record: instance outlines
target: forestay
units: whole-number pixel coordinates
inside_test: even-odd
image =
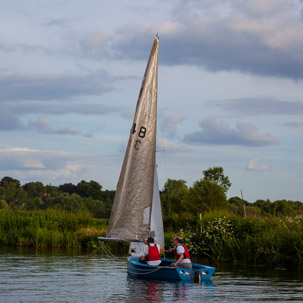
[[[150,232],[151,208],[153,194],[156,142],[157,106],[158,54],[158,39],[155,39],[153,45],[142,83],[137,103],[135,116],[133,122],[126,152],[116,192],[107,233],[106,237],[113,238],[118,238],[125,241],[139,241],[148,236]]]

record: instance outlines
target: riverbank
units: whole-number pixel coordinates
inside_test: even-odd
[[[170,247],[172,237],[177,234],[181,236],[188,247],[192,255],[198,257],[206,257],[214,261],[244,264],[293,267],[303,264],[303,217],[253,217],[243,218],[222,213],[209,213],[203,217],[202,223],[196,219],[164,218],[166,248]],[[0,246],[40,247],[53,248],[63,248],[98,249],[97,237],[106,235],[108,219],[96,219],[86,212],[74,213],[50,209],[43,211],[0,210]],[[107,243],[114,251],[127,252],[127,244]]]

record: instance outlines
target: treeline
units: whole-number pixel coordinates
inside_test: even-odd
[[[192,218],[194,219],[201,214],[203,215],[215,211],[224,211],[230,214],[242,217],[279,216],[295,216],[303,214],[303,203],[299,201],[279,200],[272,202],[269,199],[265,200],[258,200],[253,203],[249,202],[238,197],[227,198],[226,194],[231,185],[229,178],[224,175],[223,167],[214,167],[202,172],[204,177],[194,183],[192,186],[188,187],[185,180],[178,180],[168,179],[161,193],[161,199],[164,215],[167,219],[171,218],[176,221],[178,217],[188,220]]]
[[[243,217],[286,216],[295,216],[303,214],[303,203],[299,201],[280,200],[272,202],[269,199],[265,200],[258,200],[253,203],[243,200],[238,197],[227,198],[226,194],[231,185],[229,178],[224,175],[223,167],[213,167],[203,171],[203,178],[197,181],[191,186],[188,187],[185,180],[178,180],[168,179],[165,184],[161,192],[161,198],[163,214],[166,221],[187,221],[192,219],[195,221],[198,216],[217,211],[224,211],[231,215]],[[63,210],[71,212],[88,211],[92,217],[99,218],[109,218],[114,198],[115,191],[111,190],[102,190],[102,186],[97,182],[92,180],[88,182],[83,180],[76,185],[71,183],[67,183],[57,186],[49,185],[45,185],[41,182],[31,182],[21,185],[19,180],[9,177],[3,177],[0,182],[0,209],[4,209],[39,210],[54,209]]]
[[[94,218],[109,218],[114,197],[115,191],[106,190],[104,192],[101,185],[97,182],[92,180],[88,182],[83,180],[76,185],[68,183],[57,186],[49,185],[45,185],[41,182],[30,182],[21,186],[20,181],[10,177],[3,177],[0,182],[0,209],[11,209],[15,208],[23,210],[38,210],[55,209],[73,212],[88,211]]]

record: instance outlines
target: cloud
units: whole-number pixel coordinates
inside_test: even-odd
[[[260,163],[259,164],[260,160],[259,158],[254,158],[249,160],[247,165],[246,170],[255,171],[265,171],[269,170],[269,166],[265,164]]]
[[[111,38],[109,35],[104,32],[98,31],[94,31],[96,32],[90,32],[85,34],[79,41],[79,45],[80,49],[86,56],[97,59],[101,59],[104,58],[105,50],[109,51],[108,49]]]
[[[179,15],[175,14],[172,20],[156,24],[138,25],[127,25],[117,31],[118,36],[111,44],[112,55],[118,58],[131,58],[135,60],[146,58],[146,54],[150,48],[150,39],[157,30],[160,34],[161,55],[159,59],[161,64],[172,65],[182,64],[199,66],[212,71],[237,71],[265,76],[274,76],[298,79],[303,79],[303,32],[302,21],[298,12],[303,6],[295,1],[285,0],[273,1],[247,1],[210,1],[213,3],[202,1],[187,1],[191,3],[187,6],[185,1],[180,1]]]
[[[161,131],[165,132],[170,136],[175,136],[176,134],[178,124],[185,120],[184,119],[184,114],[181,112],[179,112],[179,113],[166,116],[163,120],[160,126]]]
[[[248,115],[252,116],[257,115],[303,115],[303,101],[286,101],[278,100],[274,98],[264,98],[258,97],[260,98],[248,98],[232,100],[227,100],[223,102],[219,102],[215,104],[212,104],[212,106],[221,107],[228,111],[243,115]]]
[[[190,151],[190,149],[187,145],[183,144],[177,144],[171,141],[164,137],[160,136],[159,136],[157,140],[157,150],[159,151],[164,150],[169,153],[173,153],[186,152]]]
[[[300,129],[298,128],[303,128],[303,122],[286,122],[288,123],[284,123],[285,126]]]
[[[81,179],[81,175],[86,172],[94,170],[94,164],[87,162],[88,156],[70,152],[61,151],[32,149],[21,147],[11,147],[13,148],[0,149],[0,172],[2,176],[7,175],[12,175],[16,178],[24,181],[35,180],[44,181],[49,183],[50,179],[53,182],[64,180],[65,181],[74,178]]]
[[[17,115],[5,107],[2,107],[0,104],[0,130],[2,130],[6,131],[11,130],[22,129],[22,124],[18,116],[19,115]]]
[[[63,27],[67,25],[68,25],[69,21],[68,19],[58,18],[53,18],[51,19],[45,23],[44,24],[45,26],[50,27]]]
[[[56,128],[52,127],[48,119],[44,117],[39,117],[37,121],[31,121],[29,122],[27,127],[30,129],[36,129],[39,133],[48,134],[70,135],[78,135],[82,133],[78,130],[70,126],[61,128]]]
[[[122,108],[116,107],[110,105],[98,103],[88,103],[84,101],[79,102],[73,101],[65,102],[51,101],[47,102],[43,101],[12,101],[8,102],[0,102],[0,109],[5,108],[13,113],[18,114],[39,114],[58,115],[62,115],[71,113],[87,115],[104,115],[118,112],[122,112]]]
[[[79,96],[89,95],[92,96],[98,96],[115,89],[110,83],[112,78],[104,71],[99,71],[101,72],[90,74],[82,74],[78,75],[70,74],[63,74],[59,75],[49,74],[12,74],[0,75],[0,101],[23,100],[50,100],[67,99]]]
[[[265,146],[275,144],[279,143],[274,137],[268,134],[261,135],[256,127],[249,123],[237,123],[235,128],[231,128],[226,122],[222,121],[217,122],[217,121],[208,119],[200,122],[200,126],[201,130],[185,135],[184,142],[192,144],[208,144],[231,145],[256,146]]]
[[[0,149],[0,164],[1,170],[34,170],[39,169],[56,170],[66,166],[66,161],[70,161],[74,160],[78,155],[70,152],[46,150],[42,150],[32,149],[21,147],[11,147],[13,148]]]

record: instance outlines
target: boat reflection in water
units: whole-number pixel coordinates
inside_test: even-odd
[[[193,283],[189,281],[178,281],[174,282],[170,281],[146,280],[141,279],[137,278],[127,278],[127,288],[129,295],[129,301],[125,302],[170,302],[188,302],[195,301],[201,299],[206,299],[208,300],[213,298],[213,282],[210,280],[204,281],[200,284]],[[194,292],[191,290],[196,290]]]

